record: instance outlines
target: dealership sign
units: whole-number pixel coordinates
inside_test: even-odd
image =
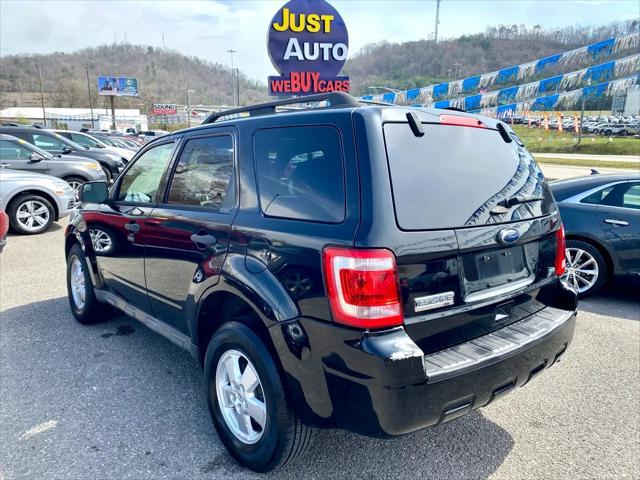
[[[334,7],[324,0],[291,0],[276,13],[270,24],[268,34],[268,50],[272,63],[281,75],[269,77],[269,88],[272,95],[282,96],[303,95],[336,91],[349,91],[349,78],[338,76],[346,60],[348,52],[348,34],[345,23]]]
[[[153,103],[152,106],[152,113],[155,115],[173,115],[177,114],[177,104],[165,104]]]
[[[124,77],[98,76],[98,91],[99,95],[118,96],[131,96],[136,97],[139,95],[138,86],[138,78]]]

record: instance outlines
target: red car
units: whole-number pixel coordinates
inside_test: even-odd
[[[2,251],[6,242],[6,237],[9,225],[9,220],[8,216],[4,211],[0,209],[0,252]]]

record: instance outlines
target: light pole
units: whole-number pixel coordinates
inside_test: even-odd
[[[195,90],[186,89],[187,111],[187,122],[189,127],[191,126],[191,122],[190,118],[191,116],[190,103],[190,93],[195,93]]]
[[[236,77],[235,79],[236,71],[234,65],[233,57],[234,53],[237,53],[237,51],[231,48],[226,52],[230,54],[231,65],[232,81],[232,95],[235,106],[238,106],[239,102],[239,93],[238,93],[236,98]]]
[[[39,86],[41,101],[42,110],[43,118],[43,124],[45,128],[47,127],[46,120],[46,116],[44,99],[43,92],[42,82],[41,71],[40,67],[38,63],[36,63],[38,72]]]
[[[92,102],[90,85],[89,78],[88,68],[89,67],[85,66],[86,78],[87,82],[88,96],[89,101],[91,118],[91,122],[92,128],[95,128],[94,119],[93,109]]]

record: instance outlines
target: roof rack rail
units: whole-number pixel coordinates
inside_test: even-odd
[[[232,109],[210,114],[201,124],[210,124],[215,122],[219,119],[226,116],[248,112],[250,116],[254,116],[265,115],[275,113],[277,107],[304,103],[325,101],[329,102],[331,107],[352,107],[359,106],[360,102],[352,96],[344,92],[333,92],[329,93],[284,99],[243,107]]]

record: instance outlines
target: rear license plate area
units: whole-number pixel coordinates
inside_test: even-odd
[[[512,247],[490,250],[479,253],[465,254],[462,258],[465,286],[465,290],[467,294],[482,290],[496,287],[529,277],[531,261],[527,259],[524,246],[520,245]]]

